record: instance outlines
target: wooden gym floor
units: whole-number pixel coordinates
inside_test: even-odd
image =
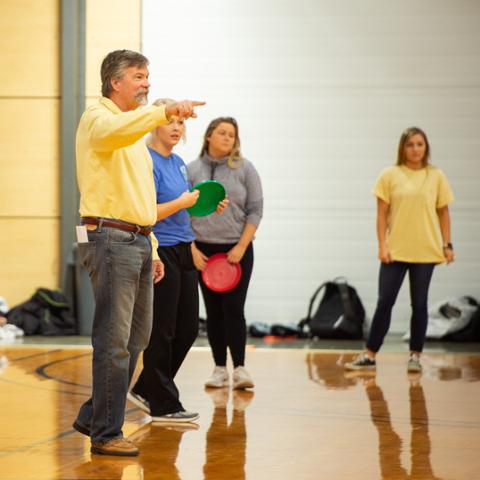
[[[191,427],[152,425],[141,411],[128,402],[124,434],[135,441],[141,449],[140,457],[124,458],[95,456],[89,453],[89,439],[73,430],[71,425],[79,406],[89,396],[91,352],[90,347],[0,346],[0,480],[146,479],[185,480],[248,479],[337,480],[413,479],[472,480],[480,478],[480,353],[428,353],[423,356],[424,371],[422,375],[406,375],[406,354],[392,352],[380,353],[377,375],[345,374],[341,365],[354,355],[345,351],[298,349],[249,349],[247,355],[248,366],[257,384],[253,392],[236,392],[226,389],[207,392],[202,385],[212,368],[209,349],[201,347],[193,348],[179,374],[178,383],[185,408],[201,412],[198,424]]]

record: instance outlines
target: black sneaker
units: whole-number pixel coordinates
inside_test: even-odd
[[[150,406],[148,401],[140,395],[132,391],[131,391],[127,393],[127,399],[133,403],[143,411],[148,414],[150,414]]]
[[[346,370],[376,370],[376,360],[370,357],[363,353],[355,358],[352,362],[348,362],[343,365]]]
[[[158,416],[151,416],[152,422],[169,423],[186,423],[195,421],[199,418],[199,414],[195,412],[181,411],[172,413]]]

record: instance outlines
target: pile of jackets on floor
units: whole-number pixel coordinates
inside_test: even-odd
[[[48,336],[61,335],[72,335],[77,332],[76,321],[69,304],[64,294],[58,290],[52,290],[45,288],[38,288],[30,298],[26,301],[13,307],[6,315],[9,324],[14,325],[24,331],[25,335],[44,335]]]

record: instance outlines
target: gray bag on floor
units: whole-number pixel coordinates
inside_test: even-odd
[[[477,311],[479,307],[478,301],[474,298],[470,296],[462,296],[443,300],[434,304],[429,310],[429,315],[426,336],[427,339],[447,339],[457,332],[463,331],[470,323],[474,315]],[[410,332],[408,331],[403,338],[405,340],[410,340]]]

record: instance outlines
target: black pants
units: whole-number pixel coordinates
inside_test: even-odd
[[[207,317],[207,334],[216,366],[225,366],[227,359],[227,347],[230,351],[234,367],[243,366],[245,359],[245,350],[247,330],[244,309],[248,288],[252,272],[254,259],[253,246],[251,242],[240,262],[242,269],[242,275],[239,283],[233,290],[223,293],[214,292],[208,288],[200,277],[200,284],[205,304]],[[236,244],[209,244],[201,242],[196,242],[197,248],[206,255],[210,256],[216,253],[226,253]]]
[[[376,309],[372,321],[369,337],[366,345],[369,350],[377,352],[381,346],[390,326],[392,310],[407,271],[409,272],[410,294],[412,311],[410,327],[410,350],[419,352],[423,350],[428,321],[428,292],[435,263],[418,263],[394,262],[389,264],[381,263],[379,277],[379,294]]]
[[[167,247],[163,246],[158,248],[158,253],[165,266],[165,276],[159,283],[155,284],[154,294],[153,325],[150,341],[143,357],[143,369],[137,382],[133,388],[134,392],[139,394],[149,401],[152,416],[158,416],[183,410],[179,397],[179,392],[173,380],[179,369],[198,333],[198,309],[199,305],[198,290],[198,273],[194,266],[189,242]]]

